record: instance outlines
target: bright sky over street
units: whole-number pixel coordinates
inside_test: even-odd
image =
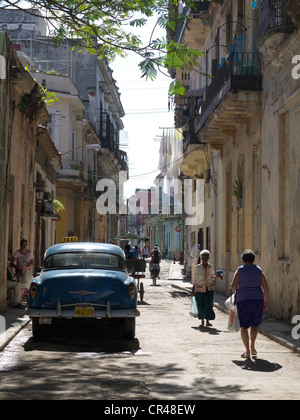
[[[168,87],[172,80],[167,73],[158,75],[155,81],[147,80],[141,77],[141,72],[137,64],[142,60],[136,54],[132,53],[126,58],[119,58],[109,66],[114,70],[113,76],[121,94],[121,101],[126,115],[123,119],[125,135],[123,140],[121,137],[121,149],[127,151],[129,160],[129,174],[130,178],[124,186],[124,190],[127,197],[131,195],[135,192],[135,188],[147,188],[153,185],[153,181],[159,172],[158,168],[160,142],[158,136],[162,135],[162,127],[173,127],[174,123],[174,110],[169,111],[168,94]],[[146,41],[149,31],[153,28],[155,20],[153,18],[146,28],[143,28],[143,37]],[[161,38],[166,36],[164,30],[159,29],[155,31],[155,37]]]

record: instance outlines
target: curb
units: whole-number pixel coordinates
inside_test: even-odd
[[[177,285],[172,283],[171,286],[174,288],[176,288],[186,292],[190,294],[191,294],[191,289],[186,287],[180,286]]]
[[[30,323],[30,319],[28,317],[28,319],[24,317],[20,323],[18,323],[18,325],[10,327],[6,331],[1,334],[0,335],[0,351],[1,351],[8,345],[10,341],[12,341],[19,332]]]

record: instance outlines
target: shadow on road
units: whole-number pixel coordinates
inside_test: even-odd
[[[237,360],[233,360],[233,363],[240,367],[244,370],[249,370],[259,372],[268,372],[270,373],[281,369],[282,367],[281,365],[277,363],[273,363],[263,359],[257,358],[258,359],[253,359]]]
[[[54,351],[64,352],[113,353],[124,353],[135,354],[140,348],[140,344],[138,339],[129,340],[118,337],[113,329],[106,325],[94,326],[80,325],[74,326],[65,325],[49,328],[49,329],[42,340],[34,340],[31,336],[23,347],[26,352],[35,351],[45,351],[49,352]]]
[[[222,331],[217,329],[213,327],[210,327],[202,326],[201,325],[197,327],[191,327],[192,329],[197,330],[200,332],[205,333],[212,335],[218,335],[224,331]]]

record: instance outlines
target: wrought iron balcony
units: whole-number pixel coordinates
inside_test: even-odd
[[[226,97],[229,92],[236,93],[243,91],[261,91],[262,87],[261,67],[260,54],[255,52],[243,53],[234,52],[229,55],[217,72],[210,85],[206,88],[203,101],[200,107],[198,116],[189,122],[190,128],[189,132],[184,143],[184,150],[191,144],[199,143],[198,134],[202,127],[205,126],[207,120],[219,107],[221,103],[226,110]],[[247,105],[240,101],[237,105],[237,113],[239,116],[242,112],[242,109]],[[231,118],[225,123],[234,126],[236,123],[234,114],[232,111]]]
[[[260,54],[255,52],[243,53],[234,52],[230,54],[218,71],[211,84],[207,88],[205,94],[205,101],[202,106],[201,114],[205,116],[210,114],[210,110],[213,105],[213,110],[217,105],[216,100],[221,101],[228,91],[236,92],[240,90],[261,90],[262,88],[261,66],[260,61]]]
[[[128,173],[128,160],[127,153],[121,150],[119,150],[118,153],[118,159],[123,171],[127,171]]]
[[[286,7],[288,0],[261,0],[259,6],[259,32],[260,36],[264,35],[268,31],[278,31],[288,33],[294,30],[296,28],[292,22],[290,17],[287,12]]]
[[[193,14],[196,13],[206,12],[208,9],[210,5],[211,1],[200,1],[202,2],[197,2],[192,5],[191,10]]]

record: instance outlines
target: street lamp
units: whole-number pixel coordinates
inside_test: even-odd
[[[87,145],[80,145],[72,149],[67,151],[68,152],[60,153],[61,156],[63,156],[79,148],[86,148],[98,151],[101,149],[101,145],[99,144],[89,144]]]

